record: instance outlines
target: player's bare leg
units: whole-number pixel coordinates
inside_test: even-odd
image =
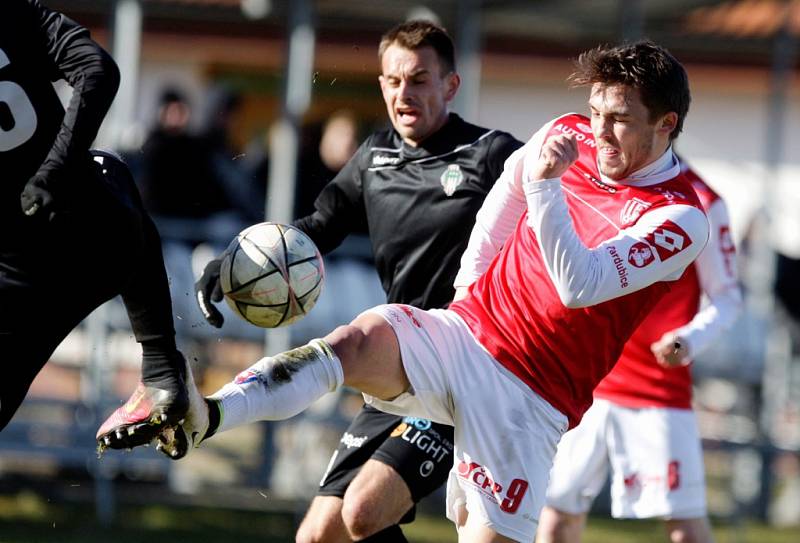
[[[393,468],[382,462],[370,459],[361,468],[358,474],[349,485],[343,499],[335,496],[316,496],[298,530],[296,542],[300,543],[346,542],[362,540],[398,523],[401,519],[414,505],[409,488],[403,479]]]
[[[458,539],[460,543],[516,543],[516,540],[501,535],[486,525],[477,517],[469,515],[465,505],[463,504],[458,507],[456,514],[456,525],[458,532]]]
[[[321,543],[325,542],[336,543],[349,543],[353,540],[349,536],[342,518],[342,509],[343,499],[337,496],[315,496],[296,534],[296,543]]]
[[[348,487],[344,497],[342,513],[344,524],[352,538],[357,541],[377,533],[390,526],[397,524],[414,504],[407,484],[394,468],[377,460],[369,459]]]
[[[550,507],[545,506],[542,510],[539,520],[539,525],[536,539],[537,543],[580,543],[582,535],[586,522],[587,514],[573,514],[560,511]]]
[[[372,313],[365,313],[356,318],[350,325],[339,327],[323,338],[335,351],[341,362],[344,375],[344,385],[354,388],[369,395],[386,400],[394,398],[407,390],[410,384],[401,360],[399,345],[394,331],[391,326],[382,316]]]
[[[713,536],[709,521],[705,516],[701,518],[685,519],[671,519],[666,521],[666,528],[671,543],[713,543]]]

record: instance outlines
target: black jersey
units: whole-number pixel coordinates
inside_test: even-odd
[[[91,163],[88,150],[111,103],[119,84],[119,73],[111,57],[91,40],[88,31],[67,17],[44,7],[36,0],[1,0],[0,5],[0,222],[5,224],[22,219],[19,196],[25,183],[39,170],[57,171],[79,169]],[[51,83],[64,78],[73,88],[73,95],[66,113]]]
[[[445,307],[454,296],[453,283],[477,213],[490,189],[502,171],[506,158],[523,144],[507,133],[475,126],[452,114],[445,126],[418,147],[408,146],[394,129],[377,132],[368,137],[344,168],[322,191],[316,201],[314,213],[294,223],[309,235],[323,253],[331,252],[350,232],[366,232],[370,237],[378,273],[389,302],[410,304],[422,308]]]

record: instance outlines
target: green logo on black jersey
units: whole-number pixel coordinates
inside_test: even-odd
[[[440,182],[447,196],[451,196],[462,182],[464,177],[458,164],[450,164],[440,177]]]

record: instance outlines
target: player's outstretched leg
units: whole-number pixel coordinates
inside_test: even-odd
[[[191,417],[179,428],[162,433],[159,439],[162,443],[161,449],[173,458],[179,458],[215,431],[223,431],[260,420],[281,420],[295,416],[321,397],[345,384],[376,398],[394,398],[407,390],[410,385],[401,360],[399,343],[391,325],[379,314],[368,311],[359,316],[349,325],[339,327],[322,339],[316,339],[303,346],[260,360],[214,394],[202,405],[191,392]],[[208,426],[204,427],[207,416]]]
[[[321,396],[339,387],[343,380],[341,365],[332,349],[325,341],[317,339],[308,344],[274,356],[263,358],[236,376],[234,380],[208,398],[203,398],[192,381],[187,381],[190,405],[186,420],[176,428],[167,428],[158,437],[157,449],[174,459],[180,459],[219,429],[225,429],[258,420],[282,420],[296,415]]]
[[[177,425],[183,420],[189,407],[189,401],[186,388],[187,370],[186,361],[176,346],[168,281],[161,252],[161,241],[157,229],[145,211],[127,165],[116,155],[102,151],[91,151],[100,174],[96,177],[102,185],[97,192],[106,200],[103,207],[110,223],[126,232],[134,241],[126,246],[125,253],[118,264],[126,269],[125,281],[120,290],[136,340],[143,346],[142,380],[127,402],[113,413],[101,426],[96,435],[100,448],[129,448],[148,443],[153,440],[164,427]]]

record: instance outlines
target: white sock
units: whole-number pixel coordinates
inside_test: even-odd
[[[260,420],[280,420],[289,418],[299,413],[327,392],[335,391],[343,382],[343,371],[341,363],[331,347],[322,339],[315,339],[305,345],[271,357],[265,357],[236,377],[233,382],[227,384],[209,398],[220,402],[221,420],[218,432]]]

